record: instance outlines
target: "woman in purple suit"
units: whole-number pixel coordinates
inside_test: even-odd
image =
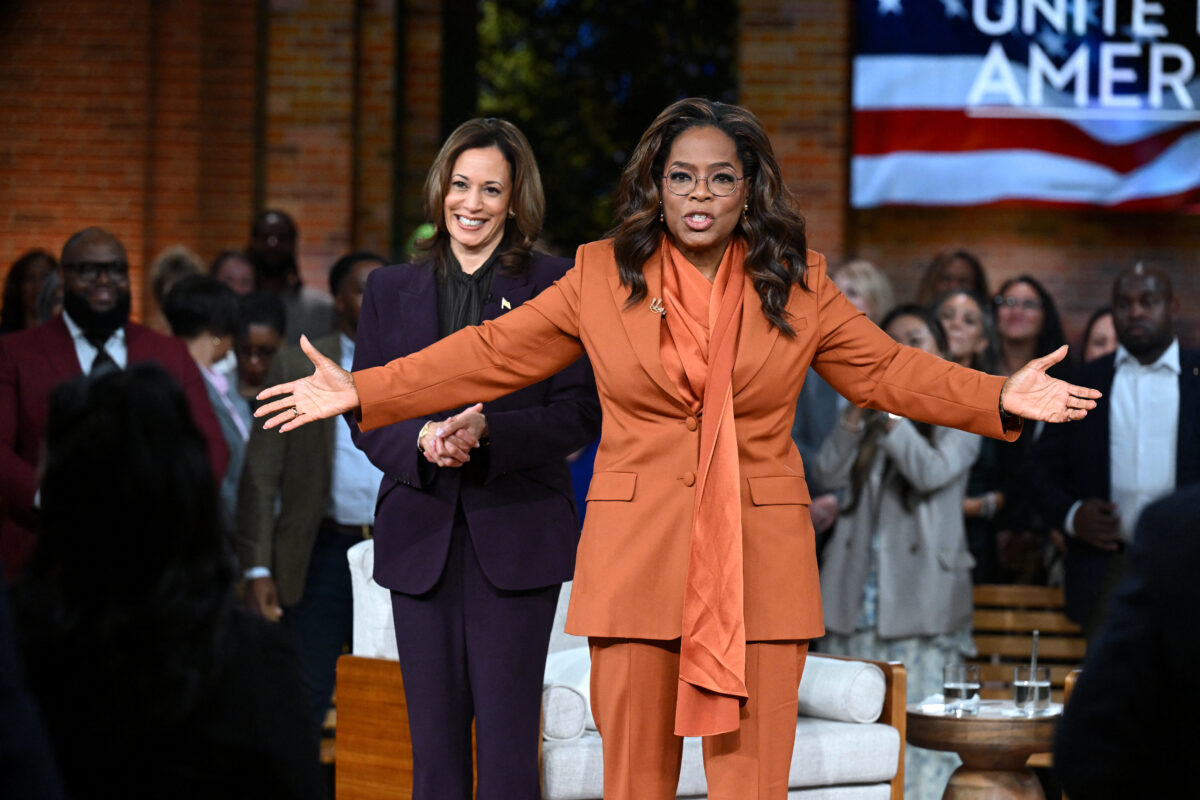
[[[355,442],[384,473],[375,518],[375,580],[392,591],[396,636],[406,692],[414,758],[414,800],[470,800],[473,794],[471,724],[475,720],[479,800],[540,798],[538,766],[539,720],[544,660],[560,585],[572,576],[579,529],[570,475],[564,458],[598,436],[600,416],[593,378],[584,359],[554,377],[494,401],[365,433],[355,430]],[[458,330],[505,314],[561,277],[572,261],[533,252],[545,211],[541,180],[527,138],[508,121],[474,118],[453,131],[434,161],[425,184],[426,211],[437,230],[422,244],[428,255],[417,262],[375,270],[366,284],[352,368],[378,366],[416,351]],[[453,416],[468,424],[453,435],[441,436],[441,424]]]

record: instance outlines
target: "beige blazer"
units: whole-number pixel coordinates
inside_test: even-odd
[[[661,293],[661,251],[643,265],[648,295],[632,307],[618,276],[610,239],[581,246],[574,267],[552,287],[500,318],[450,336],[416,354],[355,375],[361,402],[362,427],[372,428],[468,402],[485,401],[547,377],[587,352],[594,371],[604,419],[575,574],[566,630],[579,635],[663,639],[679,638],[699,445],[698,421],[675,391],[660,361],[661,316],[650,305]],[[796,400],[809,365],[853,402],[997,437],[1005,436],[997,408],[1003,379],[968,370],[893,341],[856,310],[827,277],[824,257],[810,252],[806,289],[793,287],[787,307],[796,336],[788,338],[768,324],[749,276],[732,386],[741,478],[746,628],[749,640],[814,638],[823,634],[819,582],[803,463],[790,437]]]
[[[902,420],[879,440],[879,448],[853,512],[840,516],[831,538],[825,547],[820,576],[826,629],[845,635],[854,632],[872,556],[873,540],[878,537],[878,584],[876,629],[880,636],[891,638],[945,634],[970,628],[973,611],[971,567],[975,564],[967,548],[962,506],[970,468],[979,453],[981,438],[962,431],[937,427],[927,441],[909,421]],[[857,457],[862,434],[851,433],[839,424],[834,428],[809,467],[814,480],[831,490],[850,489],[850,471]],[[912,510],[906,509],[898,480],[884,480],[885,461],[909,482]]]

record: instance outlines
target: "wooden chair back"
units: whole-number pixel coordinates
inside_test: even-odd
[[[1018,585],[984,585],[974,586],[974,639],[978,654],[970,663],[979,663],[983,686],[981,693],[985,699],[1010,699],[1013,666],[1029,663],[1032,651],[1033,630],[1039,631],[1038,664],[1050,667],[1053,701],[1062,702],[1064,683],[1068,674],[1083,662],[1086,646],[1080,627],[1065,617],[1062,588]]]

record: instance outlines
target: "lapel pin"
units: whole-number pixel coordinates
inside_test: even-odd
[[[653,313],[660,315],[660,317],[665,317],[665,307],[661,299],[661,298],[656,297],[651,300],[649,307]]]
[[[510,310],[512,306],[510,302],[506,298],[502,297],[500,304],[500,308],[503,310]]]

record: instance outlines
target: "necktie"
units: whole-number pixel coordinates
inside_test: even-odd
[[[118,369],[116,362],[106,350],[104,346],[109,336],[87,336],[88,341],[97,349],[97,354],[92,364],[89,374],[93,376],[99,374],[103,371],[114,369]]]

